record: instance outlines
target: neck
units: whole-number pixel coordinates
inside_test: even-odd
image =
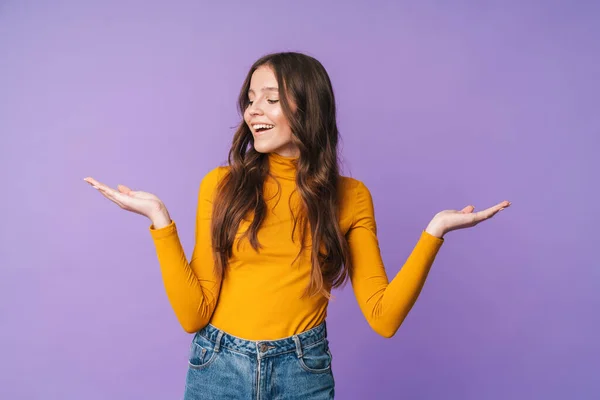
[[[275,153],[268,153],[269,170],[271,174],[277,177],[287,179],[295,180],[297,167],[298,156],[283,156],[279,154]]]

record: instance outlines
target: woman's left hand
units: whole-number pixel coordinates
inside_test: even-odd
[[[472,227],[492,217],[500,211],[510,206],[512,202],[504,201],[483,211],[474,212],[474,206],[470,205],[459,211],[455,210],[444,210],[435,215],[427,227],[426,232],[434,236],[441,238],[448,232],[459,229]]]

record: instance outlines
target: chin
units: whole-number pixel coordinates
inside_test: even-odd
[[[253,143],[253,147],[257,152],[265,154],[270,153],[286,153],[290,151],[289,147],[290,147],[289,143],[285,142],[277,141],[273,140],[265,141],[257,140]]]
[[[270,151],[269,149],[265,149],[264,146],[258,146],[254,145],[253,148],[259,153],[269,153]]]
[[[275,147],[262,144],[258,144],[256,142],[253,146],[256,151],[260,153],[266,154],[267,153],[271,153],[277,150]]]

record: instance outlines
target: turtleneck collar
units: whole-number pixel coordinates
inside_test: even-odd
[[[292,157],[287,157],[280,155],[276,153],[268,153],[268,157],[270,173],[275,176],[281,178],[295,180],[296,174],[296,164],[299,157],[298,156]]]

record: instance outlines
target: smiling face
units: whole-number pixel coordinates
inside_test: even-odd
[[[297,147],[292,140],[292,131],[281,107],[278,83],[275,74],[269,66],[263,65],[255,70],[252,75],[248,94],[249,104],[244,113],[244,119],[254,137],[254,149],[261,153],[276,153],[285,157],[296,157],[299,152]]]

